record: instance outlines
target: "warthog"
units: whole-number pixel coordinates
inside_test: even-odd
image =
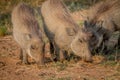
[[[120,1],[118,0],[114,0],[112,1],[108,0],[104,2],[101,2],[92,7],[88,10],[89,14],[87,16],[87,21],[86,19],[85,24],[84,26],[88,29],[93,29],[94,32],[100,36],[103,36],[103,39],[101,39],[101,42],[104,42],[106,47],[110,47],[111,46],[113,49],[116,43],[117,45],[118,41],[119,35],[120,34],[116,35],[116,40],[114,37],[112,40],[113,35],[117,33],[116,31],[120,31]],[[110,45],[112,43],[114,43],[114,45]],[[95,46],[90,46],[93,47]],[[93,43],[92,41],[91,43]]]
[[[91,33],[92,35],[91,31],[86,31],[86,30],[81,28],[75,23],[70,14],[64,3],[60,0],[48,0],[46,1],[42,4],[41,11],[44,21],[45,25],[44,29],[46,33],[46,34],[50,40],[50,41],[55,47],[53,48],[58,51],[60,56],[60,60],[63,60],[64,58],[63,54],[65,51],[69,52],[73,52],[77,55],[81,57],[86,61],[91,61],[92,59],[92,57],[90,51],[90,47],[88,45],[88,36],[92,36]]]
[[[27,64],[28,64],[28,55],[35,60],[38,65],[43,65],[44,63],[44,50],[43,52],[44,44],[42,38],[42,32],[40,31],[38,23],[35,17],[35,14],[33,8],[30,7],[24,3],[22,3],[18,4],[13,10],[12,15],[13,33],[13,36],[16,42],[20,45],[21,49],[21,56],[20,56],[24,63]]]

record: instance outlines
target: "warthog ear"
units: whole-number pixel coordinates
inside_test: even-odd
[[[70,36],[74,36],[76,33],[76,31],[72,28],[66,28],[67,34]]]

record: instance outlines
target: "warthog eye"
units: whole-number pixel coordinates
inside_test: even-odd
[[[39,44],[32,44],[31,47],[32,50],[36,50],[40,48]]]
[[[34,49],[32,50],[36,49],[36,46],[35,45],[31,45],[31,49]]]
[[[80,38],[79,40],[81,44],[83,42]]]
[[[94,35],[92,35],[91,38],[94,38]]]

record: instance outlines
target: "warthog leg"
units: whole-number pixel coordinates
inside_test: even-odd
[[[28,59],[28,55],[24,49],[21,49],[20,56],[20,58],[24,64],[29,64]]]
[[[23,60],[23,56],[22,49],[20,49],[20,53],[19,58],[21,60]]]
[[[60,49],[59,57],[61,62],[65,60],[65,51],[61,50]]]
[[[59,57],[61,62],[63,62],[63,61],[68,59],[69,55],[70,52],[69,52],[65,50],[60,50]]]

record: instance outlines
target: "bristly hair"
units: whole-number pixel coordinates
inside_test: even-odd
[[[97,4],[90,8],[90,12],[89,15],[88,13],[89,17],[91,23],[95,23],[98,18],[102,15],[104,15],[104,13],[105,13],[110,10],[111,10],[112,7],[113,9],[117,7],[118,6],[120,6],[120,1],[118,0],[105,0],[107,1],[103,1]]]
[[[16,8],[16,13],[14,13],[18,16],[16,17],[20,19],[19,20],[21,23],[22,24],[25,26],[26,26],[27,29],[25,29],[29,31],[27,32],[31,31],[29,32],[34,33],[38,32],[39,28],[38,22],[35,17],[35,13],[33,8],[28,5],[24,3],[20,3],[16,6],[15,10]],[[21,27],[22,29],[22,26]],[[23,27],[23,29],[24,29],[24,28]]]
[[[75,26],[79,27],[75,22],[70,14],[70,12],[66,6],[63,2],[62,0],[49,0],[50,4],[51,10],[55,10],[53,12],[55,17],[56,16],[58,18],[60,18],[58,19],[66,24],[68,25],[66,26],[70,25],[68,26]],[[77,31],[77,30],[76,29],[76,31]]]

